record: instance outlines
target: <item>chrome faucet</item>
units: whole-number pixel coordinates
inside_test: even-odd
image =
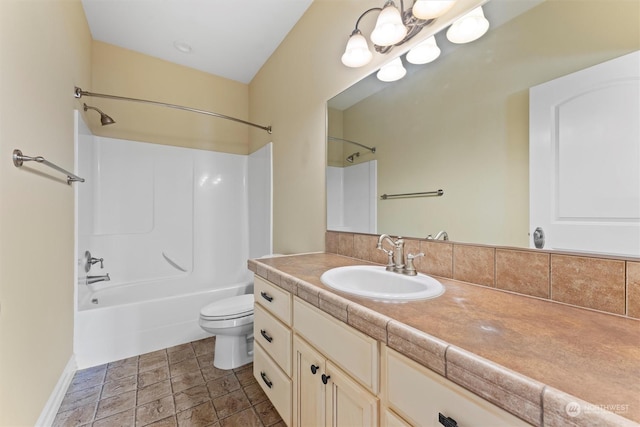
[[[442,240],[447,241],[449,240],[448,235],[446,231],[442,230],[443,231],[438,232],[435,237],[431,235],[427,235],[426,239],[431,240],[439,240],[442,236]]]
[[[390,236],[386,234],[382,234],[379,238],[376,248],[386,253],[388,257],[388,262],[385,268],[389,271],[395,271],[400,273],[404,272],[404,240],[400,236],[394,241]],[[383,248],[383,243],[385,240],[389,242],[393,245],[393,250],[388,250]]]
[[[407,256],[407,263],[404,272],[404,274],[411,276],[415,276],[417,275],[417,271],[414,265],[414,259],[420,257],[424,257],[424,253],[420,253],[413,255],[415,254],[408,253]]]
[[[86,276],[87,281],[87,285],[103,281],[110,281],[110,277],[108,273],[106,275],[98,276]]]

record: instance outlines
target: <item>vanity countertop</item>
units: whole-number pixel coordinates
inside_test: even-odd
[[[535,425],[623,425],[640,423],[640,321],[520,295],[449,279],[437,278],[445,287],[445,294],[435,299],[398,304],[379,302],[335,291],[321,284],[320,277],[326,270],[340,266],[370,264],[365,261],[328,253],[315,253],[249,260],[249,268],[257,274],[313,304],[326,312],[371,336]]]

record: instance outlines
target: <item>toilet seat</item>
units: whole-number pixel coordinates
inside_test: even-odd
[[[207,305],[202,308],[200,312],[200,318],[204,320],[213,321],[219,321],[237,319],[253,316],[254,294],[246,294],[220,300]]]

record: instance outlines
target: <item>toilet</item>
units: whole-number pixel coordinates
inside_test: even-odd
[[[253,346],[254,298],[253,294],[246,294],[216,301],[205,306],[201,309],[199,323],[202,329],[211,334],[216,336],[215,342],[214,367],[221,369],[233,369],[252,362],[253,358]]]

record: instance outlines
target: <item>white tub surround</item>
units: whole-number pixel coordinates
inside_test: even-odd
[[[251,277],[246,264],[249,254],[259,256],[271,252],[271,144],[251,156],[215,152],[93,136],[80,130],[78,152],[79,164],[78,171],[87,180],[78,190],[78,262],[77,305],[74,348],[79,369],[206,337],[198,324],[200,307],[219,299],[252,292]],[[103,269],[98,261],[85,273],[84,254],[88,250],[95,259],[103,259]],[[108,274],[111,279],[88,284],[87,276],[103,276]],[[262,197],[250,200],[250,194],[258,194]]]

